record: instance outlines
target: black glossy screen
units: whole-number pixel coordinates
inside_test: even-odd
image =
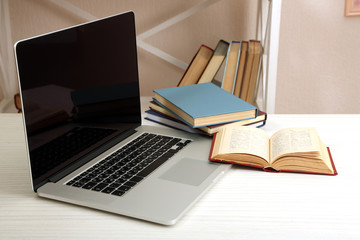
[[[16,46],[16,54],[23,107],[31,164],[31,168],[34,186],[38,184],[76,160],[84,157],[118,135],[136,127],[141,124],[138,72],[134,14],[129,12],[41,36],[19,42]]]

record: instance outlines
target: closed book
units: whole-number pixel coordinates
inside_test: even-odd
[[[173,114],[166,109],[157,104],[153,100],[150,104],[150,110],[146,111],[147,115],[145,118],[152,121],[171,127],[175,128],[194,133],[194,130],[200,130],[204,133],[208,135],[212,135],[219,131],[224,127],[229,124],[255,127],[259,128],[265,126],[267,117],[267,113],[258,110],[258,116],[255,118],[237,121],[232,123],[227,123],[214,125],[195,128],[190,127],[189,125],[180,120]]]
[[[213,81],[213,80],[223,63],[225,59],[227,52],[229,44],[229,43],[223,40],[220,40],[217,45],[208,64],[207,65],[198,82],[199,83],[204,83]]]
[[[212,83],[204,83],[200,84],[154,90],[155,94],[154,100],[186,123],[193,127],[199,127],[212,125],[254,118],[257,116],[257,109],[252,105],[236,97],[230,93],[220,88]]]
[[[171,117],[163,114],[154,110],[151,109],[144,112],[146,113],[145,119],[152,121],[165,126],[192,133],[201,134],[206,134],[206,133],[196,128],[193,128],[186,124],[176,118]]]
[[[254,57],[251,72],[250,78],[247,95],[246,101],[252,104],[253,104],[255,95],[255,89],[258,77],[258,73],[259,69],[260,59],[262,51],[262,47],[260,42],[258,41],[253,41],[254,43]]]
[[[178,86],[183,86],[187,85],[196,84],[204,71],[208,63],[211,58],[213,51],[212,49],[205,45],[201,45],[201,46],[193,58],[185,72],[182,78],[178,84]]]
[[[245,69],[244,75],[242,81],[241,91],[240,94],[240,98],[246,101],[247,97],[247,95],[250,83],[251,74],[253,63],[254,56],[255,50],[255,43],[256,42],[250,41],[248,45],[248,54]]]
[[[225,90],[231,93],[233,93],[235,84],[236,74],[237,73],[240,54],[241,46],[241,42],[239,41],[232,41],[229,46],[226,58],[225,63],[224,73],[221,87]]]
[[[242,41],[241,46],[241,51],[240,56],[237,73],[236,76],[235,85],[233,94],[238,97],[240,97],[240,94],[243,80],[245,68],[247,57],[248,42],[246,41]]]

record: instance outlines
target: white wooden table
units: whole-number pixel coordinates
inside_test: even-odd
[[[288,173],[271,173],[244,167],[233,167],[175,226],[167,227],[129,218],[38,197],[31,189],[29,170],[26,154],[21,114],[0,114],[0,239],[174,239],[328,239],[360,239],[360,175],[359,171],[360,127],[360,115],[269,115],[267,124],[264,128],[270,135],[281,128],[304,126],[316,127],[323,141],[330,147],[339,176],[329,176]]]

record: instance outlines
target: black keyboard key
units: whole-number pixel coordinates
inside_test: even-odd
[[[121,175],[117,173],[114,173],[114,174],[108,177],[108,179],[112,179],[110,180],[114,181],[120,177]]]
[[[92,181],[98,183],[102,182],[105,178],[99,177],[95,177],[97,178],[92,179]]]
[[[90,174],[97,175],[103,172],[101,171],[103,170],[98,169],[94,169]]]
[[[101,174],[99,174],[98,177],[100,178],[104,178],[104,179],[108,177],[109,175],[110,174],[103,173]]]
[[[129,186],[124,186],[124,185],[120,187],[119,186],[118,190],[126,192],[127,191],[131,189],[131,187]]]
[[[109,185],[105,183],[100,183],[96,185],[96,186],[91,189],[95,191],[100,191],[107,187]]]
[[[109,194],[110,193],[114,191],[115,189],[116,188],[108,187],[106,188],[101,191],[101,192]]]
[[[110,187],[115,188],[117,188],[121,186],[121,184],[117,183],[114,183],[110,184]]]
[[[95,182],[89,182],[82,187],[82,188],[86,189],[90,189],[97,185],[97,183]]]
[[[90,181],[92,180],[89,178],[82,178],[77,182],[84,185],[85,184]]]
[[[192,140],[187,140],[183,143],[186,145],[190,143],[191,141]]]
[[[114,181],[114,183],[118,184],[122,184],[128,180],[127,178],[120,177],[120,178]]]
[[[122,166],[121,170],[126,172],[127,171],[131,169],[131,166],[127,165],[123,167]]]
[[[126,192],[123,191],[117,190],[111,193],[112,195],[121,196]]]
[[[128,164],[127,166],[131,168],[137,165],[139,163],[135,161],[133,161],[129,163]],[[134,160],[135,160],[135,159],[134,158]]]
[[[120,169],[114,174],[122,175],[128,171],[125,169]]]
[[[170,158],[178,151],[175,152],[171,150],[169,150],[169,151],[163,154],[162,157],[169,159]]]
[[[99,173],[90,173],[84,176],[86,178],[90,178],[91,179],[96,177]]]
[[[173,144],[174,145],[180,141],[182,140],[179,138],[175,138],[169,142],[169,144]]]
[[[135,175],[133,174],[132,174],[129,172],[123,175],[123,177],[127,179],[129,179],[133,176]]]
[[[103,183],[109,184],[113,182],[114,180],[115,179],[108,178],[104,180],[103,179]]]
[[[161,165],[167,160],[170,158],[164,157],[160,157],[145,168],[137,174],[137,176],[144,177],[146,177],[148,175]]]
[[[74,182],[76,183],[72,184],[72,186],[77,187],[82,187],[84,184],[78,182]]]
[[[132,169],[129,171],[128,170],[128,174],[134,175],[140,171],[142,169],[134,168]]]
[[[111,169],[107,169],[105,172],[105,174],[111,175],[112,174],[117,170]]]
[[[137,183],[136,182],[128,181],[124,183],[124,186],[132,187],[136,185]]]
[[[72,180],[68,182],[65,184],[70,186],[72,185],[77,181],[74,180]]]
[[[74,181],[78,181],[79,180],[84,176],[87,174],[82,175],[84,174],[82,174],[73,179]]]
[[[124,161],[120,161],[118,162],[113,166],[119,168],[120,168],[125,165],[126,165],[126,162]]]
[[[139,182],[144,179],[142,178],[144,177],[137,176],[132,177],[129,181],[135,182]]]

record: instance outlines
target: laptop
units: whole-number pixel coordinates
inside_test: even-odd
[[[22,103],[25,132],[33,190],[41,197],[57,200],[166,225],[175,224],[186,212],[226,171],[231,165],[213,163],[208,161],[212,138],[162,127],[142,125],[139,84],[135,22],[134,13],[130,11],[17,42],[15,46],[15,52]]]

